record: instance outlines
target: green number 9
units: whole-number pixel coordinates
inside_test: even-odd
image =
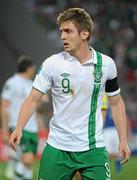
[[[68,78],[64,78],[63,80],[62,78],[62,85],[64,94],[65,93],[69,93],[70,91],[70,82]]]

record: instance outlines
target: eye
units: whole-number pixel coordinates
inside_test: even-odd
[[[71,33],[73,31],[70,29],[66,29],[65,32],[67,33]]]
[[[59,34],[61,35],[62,34],[62,30],[59,30]]]

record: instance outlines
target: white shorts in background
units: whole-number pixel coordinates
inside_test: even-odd
[[[116,128],[114,127],[110,127],[108,128],[104,128],[103,133],[104,131],[104,139],[105,145],[110,155],[118,155],[119,151],[118,148],[119,144],[119,140]]]

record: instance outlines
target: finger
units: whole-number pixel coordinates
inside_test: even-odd
[[[15,140],[11,138],[9,141],[9,145],[12,150],[15,151],[16,151],[16,140]]]
[[[128,161],[130,157],[130,152],[126,152],[125,155],[124,157],[123,155],[123,158],[120,163],[123,164],[127,162],[128,162]]]
[[[18,138],[16,144],[20,144],[20,138]]]
[[[122,160],[121,159],[120,164],[126,164],[124,163],[128,162],[128,159],[126,158]]]
[[[16,146],[13,144],[9,143],[10,148],[14,151],[16,152]]]
[[[20,144],[20,140],[21,140],[22,135],[23,134],[19,135],[18,134],[16,144]]]

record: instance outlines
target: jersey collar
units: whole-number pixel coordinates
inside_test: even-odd
[[[84,63],[83,65],[94,63],[95,65],[97,62],[97,57],[96,52],[90,45],[89,47],[92,52],[92,58]],[[64,55],[66,60],[71,61],[73,61],[77,59],[75,57],[70,55],[69,53],[64,51]]]
[[[92,52],[92,58],[88,61],[85,63],[92,63],[97,64],[97,57],[96,52],[90,45],[89,47]]]

